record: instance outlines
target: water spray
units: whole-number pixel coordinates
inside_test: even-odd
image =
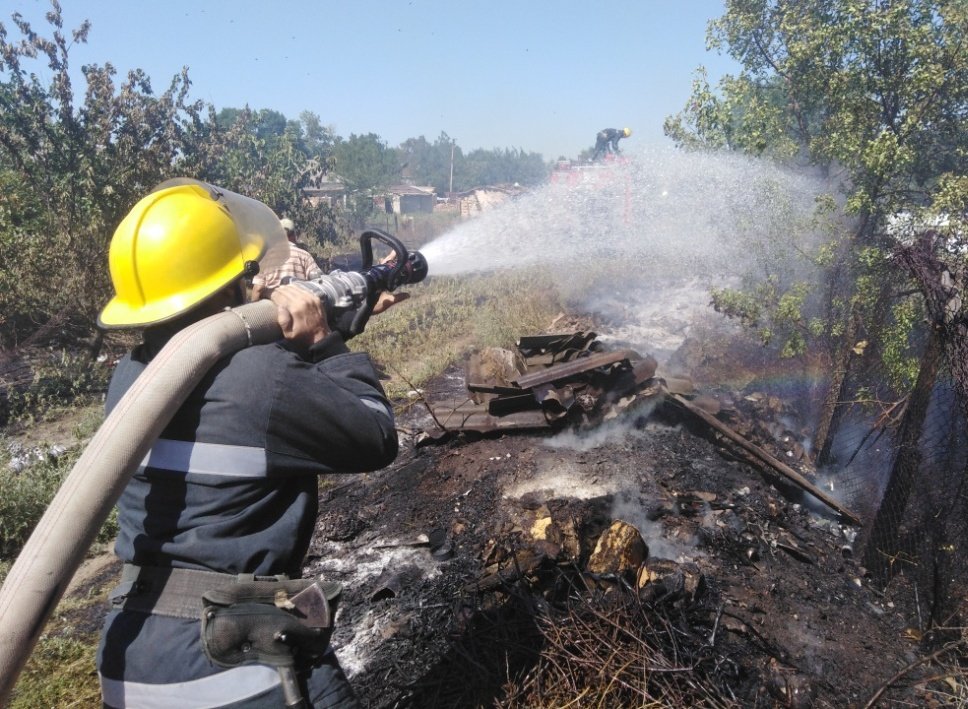
[[[715,315],[709,305],[711,288],[737,288],[750,274],[775,273],[785,282],[817,280],[813,265],[804,257],[826,236],[815,226],[817,195],[830,190],[827,182],[813,173],[739,155],[723,153],[695,153],[653,148],[631,156],[627,163],[571,167],[559,178],[464,221],[420,248],[438,277],[534,270],[559,285],[559,295],[578,310],[603,316],[624,347],[672,353],[697,326],[735,327]]]
[[[578,178],[552,181],[463,222],[420,249],[434,265],[434,275],[456,275],[559,264],[565,266],[598,261],[611,257],[630,265],[647,279],[658,272],[670,276],[735,274],[761,255],[765,258],[789,241],[791,232],[808,236],[817,196],[827,185],[812,175],[740,155],[699,153],[654,149],[613,165],[576,166],[570,169]]]

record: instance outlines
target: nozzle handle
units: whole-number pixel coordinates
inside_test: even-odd
[[[395,261],[392,265],[388,264],[390,271],[386,272],[385,285],[386,290],[391,291],[395,288],[400,274],[407,263],[408,253],[403,243],[393,235],[378,229],[370,229],[362,232],[360,236],[360,242],[362,261],[362,271],[367,272],[373,267],[373,250],[372,243],[374,239],[387,245],[395,254]],[[373,289],[368,293],[365,301],[357,310],[353,318],[349,331],[350,336],[355,336],[363,331],[379,296],[379,290]]]
[[[373,310],[381,292],[391,292],[402,284],[420,282],[427,276],[428,268],[426,260],[420,252],[416,251],[409,253],[403,243],[393,235],[378,229],[370,229],[362,233],[360,237],[363,273],[372,287],[368,290],[365,300],[356,311],[349,329],[349,335],[354,336],[362,332]],[[387,263],[374,265],[372,243],[374,239],[387,245],[394,253],[394,259]]]
[[[373,254],[372,241],[375,239],[387,245],[396,255],[395,262],[392,266],[387,278],[387,290],[392,291],[398,284],[400,274],[407,265],[408,253],[406,246],[394,236],[380,229],[370,229],[363,232],[360,237],[361,253],[363,261],[361,268],[365,271],[373,265]]]

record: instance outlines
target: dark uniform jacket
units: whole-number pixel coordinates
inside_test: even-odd
[[[608,128],[599,132],[596,137],[596,150],[604,151],[609,149],[614,152],[618,152],[618,144],[619,140],[625,137],[623,130],[612,128]]]
[[[123,562],[150,567],[171,567],[240,574],[301,576],[301,563],[310,543],[318,508],[317,475],[377,470],[393,461],[398,447],[392,411],[367,354],[349,352],[339,334],[333,334],[300,355],[283,342],[247,348],[219,362],[180,408],[122,494],[118,504],[120,529],[115,550]],[[278,674],[273,668],[258,665],[224,669],[214,666],[202,653],[198,621],[114,609],[107,618],[98,660],[106,706],[257,706],[282,705]],[[110,412],[162,344],[148,340],[119,363],[108,391],[107,408]],[[314,672],[308,683],[310,699],[323,706],[340,702],[321,699],[343,675],[330,651],[330,661]]]

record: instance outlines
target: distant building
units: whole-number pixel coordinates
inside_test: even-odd
[[[416,213],[432,213],[437,200],[432,187],[422,187],[411,185],[396,185],[388,189],[388,195],[386,199],[387,212],[402,215]]]
[[[459,215],[463,218],[473,217],[506,203],[523,193],[524,189],[516,183],[512,185],[497,185],[477,188],[452,195],[458,206]]]
[[[345,186],[339,178],[331,175],[327,175],[312,185],[303,188],[302,193],[310,203],[316,206],[324,204],[330,207],[346,206],[347,195]]]

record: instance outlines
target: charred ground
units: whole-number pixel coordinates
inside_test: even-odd
[[[389,470],[348,480],[323,492],[317,534],[306,568],[347,584],[335,641],[366,707],[558,706],[575,699],[575,706],[646,705],[651,699],[664,706],[863,707],[889,678],[928,652],[913,642],[908,611],[871,588],[851,550],[852,529],[812,509],[804,495],[737,458],[736,452],[683,420],[667,405],[603,425],[593,439],[543,435],[457,436],[442,444],[415,448],[407,436],[401,457]],[[618,518],[637,526],[649,548],[649,564],[660,571],[654,584],[638,589],[634,575],[588,573],[588,560],[600,535]],[[880,699],[881,705],[931,705],[935,695],[911,677]],[[461,372],[453,369],[424,392],[428,400],[460,396]],[[400,418],[406,433],[434,424],[418,404]],[[774,396],[768,406],[785,408]]]

